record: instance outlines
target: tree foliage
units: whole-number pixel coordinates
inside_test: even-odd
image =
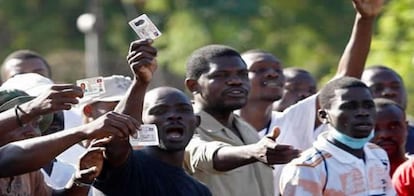
[[[399,73],[403,77],[405,85],[407,89],[409,97],[408,105],[407,109],[409,114],[414,115],[414,103],[410,100],[414,100],[414,23],[414,0],[400,0],[398,1],[389,1],[378,23],[378,32],[374,37],[371,49],[370,56],[368,60],[368,65],[372,65],[379,64],[391,67]]]
[[[164,34],[154,43],[159,50],[159,64],[165,70],[170,71],[181,77],[184,75],[186,60],[193,50],[204,45],[215,43],[229,45],[242,52],[250,49],[259,48],[273,53],[283,61],[285,66],[295,66],[307,69],[318,79],[331,75],[335,72],[337,63],[349,37],[355,13],[350,0],[327,1],[323,0],[304,1],[300,0],[253,0],[249,1],[239,0],[131,0],[101,1],[103,21],[102,48],[102,75],[115,74],[130,74],[124,61],[129,42],[137,37],[126,22],[142,13],[147,14]],[[90,1],[74,0],[28,0],[24,1],[0,0],[0,53],[0,57],[4,57],[13,50],[24,48],[32,49],[46,56],[53,66],[56,80],[70,82],[83,76],[82,67],[83,61],[84,35],[76,29],[76,18],[86,11]],[[412,100],[414,94],[413,64],[414,15],[413,0],[390,1],[379,19],[368,64],[385,64],[393,67],[403,76]]]

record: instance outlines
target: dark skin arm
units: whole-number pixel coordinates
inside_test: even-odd
[[[360,78],[364,69],[366,60],[370,49],[373,28],[376,17],[380,12],[383,4],[383,0],[371,0],[367,1],[361,0],[353,0],[353,5],[356,11],[355,21],[354,24],[350,39],[341,57],[335,77],[336,78],[344,76],[349,76],[353,77]]]
[[[71,84],[58,84],[51,86],[49,91],[42,94],[30,101],[19,106],[24,112],[17,111],[23,124],[28,123],[34,119],[44,114],[52,113],[61,110],[69,110],[72,104],[77,104],[78,102],[77,98],[84,96],[81,88]],[[0,136],[5,133],[16,129],[21,126],[17,123],[17,117],[16,117],[14,109],[10,109],[1,113],[0,114]]]
[[[280,164],[284,164],[299,156],[299,150],[293,148],[292,146],[288,145],[277,144],[275,140],[280,133],[280,129],[275,128],[270,134],[263,138],[257,143],[248,145],[240,146],[229,146],[223,147],[217,150],[215,155],[213,158],[213,165],[215,170],[222,171],[227,171],[249,164],[257,162],[261,162],[267,165]]]
[[[377,16],[381,11],[383,3],[383,0],[371,0],[367,1],[359,0],[353,0],[353,5],[356,11],[356,14],[351,36],[345,49],[340,59],[338,66],[337,72],[333,79],[345,76],[360,78],[362,74],[365,67],[366,60],[369,53],[371,42],[373,28],[375,20]],[[315,128],[319,126],[321,123],[316,117],[315,122]],[[319,111],[320,107],[318,100],[316,103],[316,111]]]
[[[148,86],[157,67],[157,64],[155,59],[157,52],[155,48],[151,46],[153,40],[138,40],[131,43],[127,59],[134,76],[131,86],[124,97],[120,102],[115,109],[115,111],[129,115],[141,123],[142,115],[144,97]],[[127,159],[131,151],[131,147],[128,140],[122,140],[118,138],[114,138],[114,140],[109,143],[106,148],[105,155],[106,160],[111,166],[116,167],[124,163]]]
[[[48,135],[10,143],[0,148],[0,167],[8,169],[0,171],[0,177],[4,177],[13,176],[33,171],[39,169],[44,165],[48,163],[59,154],[69,147],[83,140],[88,139],[101,138],[111,136],[126,137],[132,133],[139,126],[137,122],[127,115],[119,114],[114,112],[110,112],[90,123],[67,130]],[[45,149],[47,149],[47,153],[45,153]]]

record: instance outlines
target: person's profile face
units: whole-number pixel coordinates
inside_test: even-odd
[[[242,107],[247,103],[247,97],[250,89],[250,85],[248,77],[248,71],[245,64],[241,58],[237,56],[224,56],[220,57],[217,57],[211,60],[209,64],[210,69],[207,73],[203,73],[197,81],[199,88],[198,96],[195,100],[205,105],[205,108],[209,108],[213,110],[233,111]]]
[[[405,153],[405,146],[407,134],[407,124],[404,113],[401,109],[394,105],[389,105],[387,106],[381,107],[377,109],[376,121],[375,126],[375,135],[371,142],[375,143],[384,149],[387,153],[390,158],[398,156]]]
[[[353,88],[339,89],[334,90],[335,95],[330,101],[330,108],[325,109],[330,124],[335,128],[342,133],[354,138],[364,138],[368,136],[374,128],[375,122],[375,118],[376,114],[375,107],[372,96],[368,88],[358,87],[351,87]]]
[[[184,150],[194,133],[195,128],[198,126],[198,119],[194,114],[192,106],[188,98],[183,93],[173,92],[172,93],[164,94],[160,96],[154,96],[149,99],[153,99],[146,103],[147,106],[143,114],[143,122],[146,124],[155,124],[157,125],[160,144],[160,148],[169,151],[179,151]]]
[[[406,98],[407,94],[403,83],[396,74],[388,70],[384,70],[377,69],[373,70],[366,70],[363,75],[362,79],[370,89],[375,99],[376,98],[384,98],[392,100],[400,105],[405,108],[406,106]]]

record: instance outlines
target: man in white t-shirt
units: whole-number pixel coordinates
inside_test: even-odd
[[[314,129],[321,123],[317,121],[316,116],[318,95],[311,96],[286,109],[283,113],[272,111],[272,105],[274,101],[280,99],[282,95],[284,80],[281,61],[268,52],[253,50],[244,53],[242,57],[248,66],[251,89],[249,95],[247,104],[239,111],[240,116],[252,125],[261,135],[265,135],[276,126],[280,128],[281,132],[277,139],[278,143],[291,145],[302,150],[309,148],[312,144],[314,136]],[[382,7],[382,0],[366,1],[353,0],[356,13],[354,28],[348,44],[340,60],[335,78],[346,76],[350,76],[360,78],[364,68],[366,58],[368,54],[371,40],[371,34],[374,22]],[[282,165],[276,165],[274,171],[275,184],[277,185]],[[274,194],[278,194],[277,186]]]
[[[374,101],[369,89],[364,83],[357,79],[350,77],[343,77],[332,81],[325,86],[319,93],[319,104],[321,108],[318,112],[318,117],[328,126],[328,130],[320,135],[311,148],[302,153],[300,157],[287,164],[283,169],[280,179],[280,191],[282,195],[317,195],[395,195],[388,172],[390,168],[390,164],[386,152],[378,146],[368,142],[373,138],[375,125],[376,113]]]

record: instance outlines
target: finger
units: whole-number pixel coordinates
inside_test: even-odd
[[[135,51],[140,50],[141,47],[153,47],[150,45],[154,42],[153,41],[152,39],[139,39],[141,40],[136,40],[131,43],[130,46],[129,51]]]
[[[110,124],[110,125],[112,128],[113,129],[108,129],[108,132],[111,134],[121,138],[127,138],[129,135],[129,131],[127,127],[124,123],[121,122],[116,120],[112,120]]]
[[[79,100],[75,98],[69,97],[54,97],[53,99],[52,97],[52,100],[51,104],[54,105],[62,105],[75,104],[79,103]]]
[[[51,90],[60,91],[67,89],[76,89],[81,90],[81,88],[73,84],[55,84],[51,86]]]
[[[274,127],[272,131],[273,132],[271,132],[267,135],[265,136],[268,138],[273,140],[277,140],[276,139],[280,134],[280,129],[278,127]]]
[[[83,92],[81,88],[80,87],[76,87],[76,88],[63,89],[59,90],[53,90],[48,97],[51,98],[67,97],[72,98],[79,98],[83,96]]]
[[[84,157],[90,157],[95,156],[100,154],[107,149],[104,147],[92,147],[90,148],[89,148],[82,154],[80,158],[80,162],[86,158]]]
[[[147,52],[140,52],[136,53],[133,57],[132,55],[128,60],[128,63],[131,64],[135,62],[136,62],[146,59],[151,59],[151,60],[155,58],[155,55],[151,54]]]
[[[112,137],[104,137],[104,138],[96,140],[93,140],[90,145],[90,147],[103,147],[107,145],[112,139]]]
[[[290,145],[282,144],[280,144],[276,146],[277,147],[273,149],[275,150],[280,151],[290,150],[294,149],[294,147]]]
[[[114,115],[127,125],[128,129],[135,131],[140,128],[140,127],[142,123],[141,123],[137,120],[129,115],[125,114],[124,114],[113,112],[112,114]]]
[[[97,167],[95,166],[85,169],[83,169],[78,172],[77,173],[77,178],[81,178],[85,175],[90,174],[88,175],[93,174],[95,174],[97,170]]]
[[[105,151],[106,148],[104,147],[90,147],[89,149],[88,147],[87,153],[92,153],[90,154],[96,153],[100,154],[98,153]]]

